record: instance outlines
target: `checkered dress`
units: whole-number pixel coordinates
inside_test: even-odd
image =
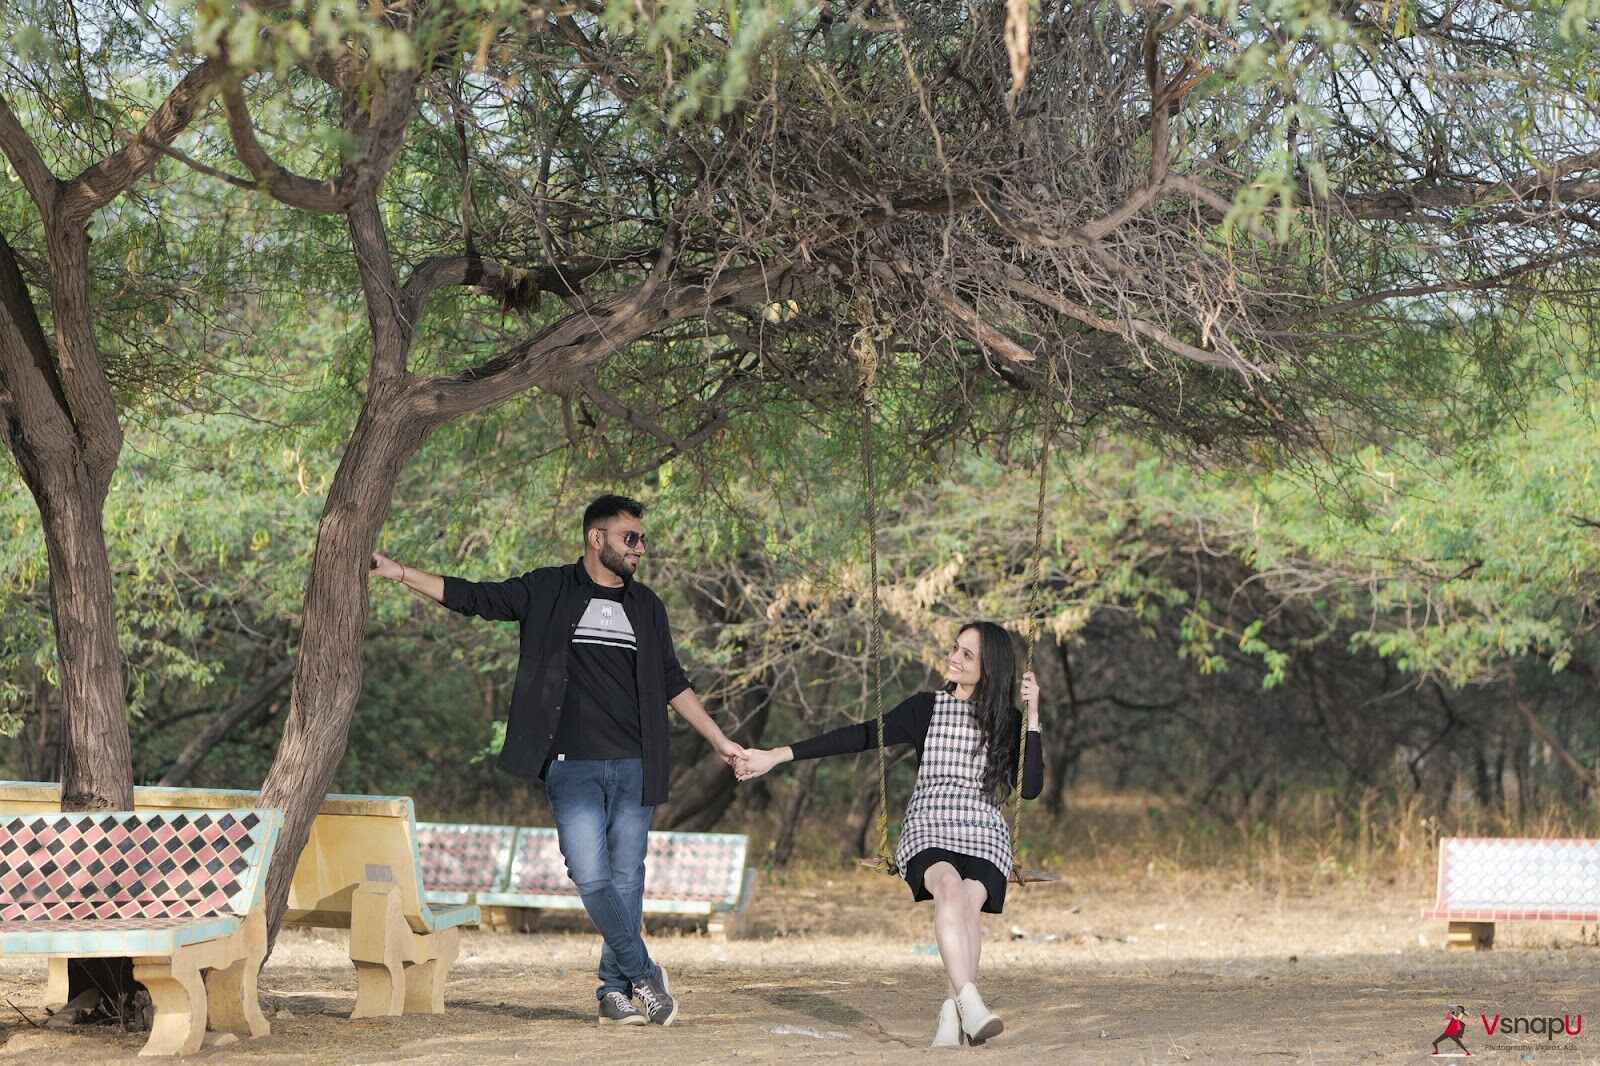
[[[988,757],[971,703],[944,692],[937,692],[914,789],[909,800],[895,857],[896,865],[903,871],[913,856],[926,848],[941,848],[989,861],[1005,876],[1012,868],[1012,842],[1004,816],[981,787]]]

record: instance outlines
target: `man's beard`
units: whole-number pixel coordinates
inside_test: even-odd
[[[599,557],[600,563],[620,578],[627,579],[633,576],[635,567],[627,562],[624,556],[614,550],[608,544],[601,548]]]

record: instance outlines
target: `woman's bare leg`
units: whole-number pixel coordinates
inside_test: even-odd
[[[984,883],[974,880],[963,880],[962,885],[966,897],[965,915],[967,922],[966,930],[974,983],[980,965],[982,948],[981,917],[981,910],[987,899],[988,891]]]
[[[952,996],[956,995],[963,986],[973,981],[976,971],[975,959],[971,955],[967,913],[969,896],[957,871],[950,863],[938,862],[929,866],[924,877],[924,885],[934,898],[934,933],[948,977]]]

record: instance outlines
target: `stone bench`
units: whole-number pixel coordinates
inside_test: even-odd
[[[431,901],[454,904],[473,902],[484,908],[581,910],[583,905],[567,873],[554,828],[426,823],[419,825],[423,867]],[[714,937],[738,936],[752,893],[756,871],[744,868],[749,838],[741,834],[651,832],[648,837],[643,912],[648,915],[681,915],[703,920],[707,932]]]
[[[289,926],[350,929],[350,958],[357,972],[358,986],[353,1018],[410,1013],[442,1013],[447,973],[458,955],[460,927],[478,923],[476,905],[434,906],[429,902],[422,877],[413,804],[408,796],[329,795],[324,799],[295,868],[284,921]],[[255,802],[256,793],[242,790],[136,787],[135,806],[137,810],[220,809]],[[0,812],[59,810],[59,783],[0,782]],[[66,963],[53,964],[48,1003],[55,1007],[67,1002]]]
[[[199,1050],[208,1026],[253,1037],[266,1036],[271,1029],[259,1006],[255,979],[266,954],[264,895],[268,868],[282,820],[278,809],[0,815],[0,956],[48,956],[63,977],[67,958],[130,957],[135,977],[149,992],[154,1010],[152,1029],[141,1055],[191,1054]]]
[[[1524,921],[1600,922],[1600,840],[1517,838],[1443,838],[1440,843],[1436,902],[1422,913],[1424,918],[1449,921],[1447,942],[1450,949],[1483,950],[1493,945],[1495,922]]]

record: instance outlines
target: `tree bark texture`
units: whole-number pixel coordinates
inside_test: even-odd
[[[132,805],[131,751],[126,721],[123,664],[118,635],[110,567],[102,522],[103,506],[123,439],[112,397],[88,332],[72,324],[87,317],[88,290],[87,240],[82,232],[51,235],[49,245],[57,334],[56,350],[52,352],[11,249],[0,236],[0,379],[7,444],[39,509],[48,555],[52,622],[57,644],[62,700],[60,776],[66,810],[129,809]]]
[[[295,864],[346,748],[349,726],[362,685],[362,646],[369,609],[368,563],[390,509],[395,484],[404,465],[425,440],[432,427],[400,414],[400,396],[381,386],[370,395],[333,481],[319,526],[317,543],[304,599],[303,628],[284,732],[261,792],[262,806],[281,808],[285,813],[267,883],[269,938],[274,940],[283,917]]]

